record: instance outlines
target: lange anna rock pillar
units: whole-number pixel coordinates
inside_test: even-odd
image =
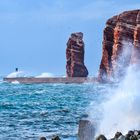
[[[84,49],[85,45],[84,47],[83,37],[83,33],[79,32],[77,33],[72,33],[70,38],[69,39],[67,43],[66,55],[67,61],[66,69],[67,77],[87,77],[88,75],[88,71],[85,65],[84,64]]]

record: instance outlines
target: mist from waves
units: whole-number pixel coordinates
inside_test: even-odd
[[[45,78],[50,77],[48,78],[53,77],[65,77],[65,75],[62,75],[58,76],[60,75],[57,76],[52,73],[48,72],[44,72],[40,74],[36,75],[32,75],[32,73],[29,74],[29,72],[23,71],[17,71],[9,73],[6,77],[8,78],[12,78],[25,77],[30,77],[41,78]]]
[[[26,77],[26,75],[27,77],[26,72],[22,71],[17,71],[13,72],[7,75],[6,77],[9,78],[13,78],[22,77]]]
[[[113,76],[111,80],[113,80],[114,84],[115,85],[110,85],[108,89],[106,89],[108,93],[104,95],[107,96],[101,101],[103,102],[96,107],[99,108],[99,112],[97,120],[92,109],[95,105],[92,101],[89,108],[89,119],[94,123],[96,130],[95,135],[97,136],[101,134],[103,134],[108,138],[113,138],[115,134],[117,131],[121,132],[125,134],[130,130],[140,130],[140,69],[139,71],[140,66],[137,60],[137,63],[132,63],[133,60],[131,56],[133,51],[132,49],[134,46],[132,42],[133,41],[127,40],[128,41],[123,41],[122,40],[123,48],[122,52],[118,58],[118,60],[113,63],[113,68],[115,69],[114,78]],[[129,67],[128,65],[129,62]]]
[[[139,130],[140,128],[140,73],[139,68],[140,66],[138,64],[134,64],[125,69],[125,75],[123,79],[118,83],[116,88],[109,89],[108,91],[108,95],[106,96],[106,100],[99,106],[101,115],[99,122],[98,120],[98,125],[96,131],[96,136],[100,134],[103,134],[109,138],[112,138],[117,131],[121,132],[124,134],[125,134],[130,130]],[[91,116],[94,114],[90,113],[92,114]]]

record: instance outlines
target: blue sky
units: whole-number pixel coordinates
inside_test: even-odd
[[[5,75],[13,71],[17,67],[24,71],[28,72],[28,74],[35,75],[39,74],[43,72],[50,72],[56,75],[65,75],[66,56],[65,55],[66,47],[66,43],[71,33],[80,31],[84,33],[85,51],[85,64],[89,71],[90,75],[96,75],[98,70],[102,52],[102,34],[105,23],[107,19],[126,10],[139,9],[140,7],[140,1],[138,0],[85,0],[0,0],[0,65],[0,75]]]

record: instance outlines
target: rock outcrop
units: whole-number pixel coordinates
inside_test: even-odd
[[[139,63],[140,61],[140,10],[134,10],[132,11],[128,11],[124,12],[121,14],[113,17],[109,19],[106,23],[106,28],[104,29],[103,42],[103,51],[102,58],[99,71],[99,80],[107,80],[111,78],[111,77],[115,78],[116,77],[120,77],[124,74],[125,68],[131,64],[132,63]]]
[[[83,37],[83,33],[79,32],[77,33],[72,33],[70,38],[69,39],[67,43],[66,55],[67,61],[66,69],[67,77],[87,77],[88,75],[88,71],[84,64],[84,46]]]
[[[133,130],[135,131],[129,130],[131,131],[127,131],[129,132],[125,135],[124,135],[120,132],[116,132],[115,136],[112,138],[110,139],[113,140],[139,140],[140,138],[140,130]],[[102,134],[100,135],[95,139],[98,140],[107,140],[107,138],[103,135]]]

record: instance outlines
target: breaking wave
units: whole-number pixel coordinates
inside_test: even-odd
[[[5,77],[10,78],[23,77],[26,77],[26,75],[24,71],[16,71],[18,72],[13,72],[7,75],[7,76]]]
[[[128,68],[125,78],[119,83],[118,87],[112,90],[112,93],[108,94],[111,95],[102,105],[102,114],[103,116],[100,122],[100,126],[98,127],[97,134],[103,134],[109,137],[111,137],[116,133],[114,132],[120,131],[123,133],[129,132],[127,131],[130,130],[135,130],[140,129],[140,108],[139,110],[140,104],[140,93],[139,95],[140,87],[140,73],[138,70],[138,66],[132,66]]]
[[[38,78],[49,77],[53,77],[55,76],[51,73],[46,72],[42,73],[39,75],[35,77]]]

